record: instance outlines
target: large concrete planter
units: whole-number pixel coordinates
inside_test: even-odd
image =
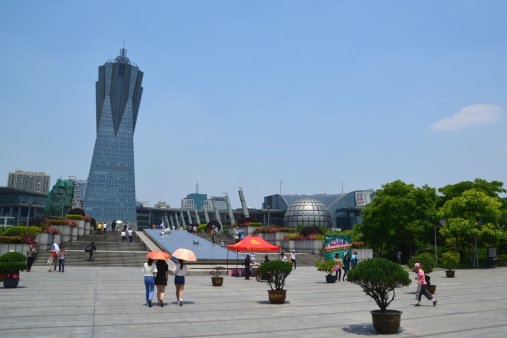
[[[0,244],[0,255],[2,255],[6,253],[12,251],[19,252],[26,255],[26,253],[29,248],[29,244]]]
[[[296,252],[300,252],[316,254],[322,254],[324,244],[324,240],[309,240],[295,241],[283,240],[281,246],[283,250],[287,252],[289,251],[296,250]]]
[[[39,233],[37,237],[37,240],[39,244],[39,251],[45,251],[50,249],[52,244],[53,244],[53,236],[52,234],[44,233]]]
[[[74,220],[77,224],[78,222],[78,236],[84,236],[85,232],[85,221],[83,220]]]
[[[58,234],[54,234],[53,237],[53,242],[59,245],[60,246],[62,242],[62,235]]]
[[[78,228],[76,227],[71,227],[71,240],[73,241],[77,241],[78,237]]]
[[[69,226],[63,226],[61,231],[62,233],[62,242],[67,242],[71,241],[71,229],[73,229]]]
[[[85,235],[90,235],[91,231],[91,222],[86,222],[85,220]]]
[[[283,240],[285,235],[290,234],[291,233],[281,232],[278,232],[274,233],[263,233],[253,234],[258,236],[261,237],[270,243],[274,245],[280,246]]]

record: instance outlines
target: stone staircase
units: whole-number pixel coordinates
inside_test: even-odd
[[[105,233],[98,234],[94,233],[86,236],[80,236],[77,241],[73,241],[63,244],[68,252],[65,261],[66,267],[79,266],[93,266],[130,267],[138,267],[143,265],[146,260],[145,256],[148,251],[145,245],[134,232],[134,242],[121,242],[121,232],[114,232],[108,231]],[[49,252],[39,252],[33,266],[41,266],[45,265],[49,256]],[[93,241],[97,249],[94,253],[94,262],[88,262],[89,254],[84,251],[84,248]]]

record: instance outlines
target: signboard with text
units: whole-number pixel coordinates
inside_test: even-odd
[[[345,253],[348,253],[351,257],[351,246],[352,248],[351,239],[351,235],[325,235],[325,260],[334,259],[335,255],[339,253],[343,260]]]

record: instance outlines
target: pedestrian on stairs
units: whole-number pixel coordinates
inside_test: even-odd
[[[95,242],[91,242],[89,245],[89,251],[86,252],[89,252],[89,257],[88,261],[93,262],[94,260],[94,251],[96,251],[96,247],[94,243]]]
[[[122,243],[124,242],[127,242],[126,233],[125,229],[124,231],[123,229],[121,233]]]
[[[107,229],[107,225],[105,222],[103,225],[104,234],[105,234]]]
[[[133,242],[133,233],[131,228],[129,228],[128,232],[129,238],[129,242]]]

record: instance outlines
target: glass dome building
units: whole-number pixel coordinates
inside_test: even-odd
[[[314,199],[308,198],[303,198],[290,205],[287,210],[284,217],[284,226],[288,227],[295,228],[299,225],[310,226],[315,225],[321,227],[329,227],[331,224],[331,214],[324,204]]]

